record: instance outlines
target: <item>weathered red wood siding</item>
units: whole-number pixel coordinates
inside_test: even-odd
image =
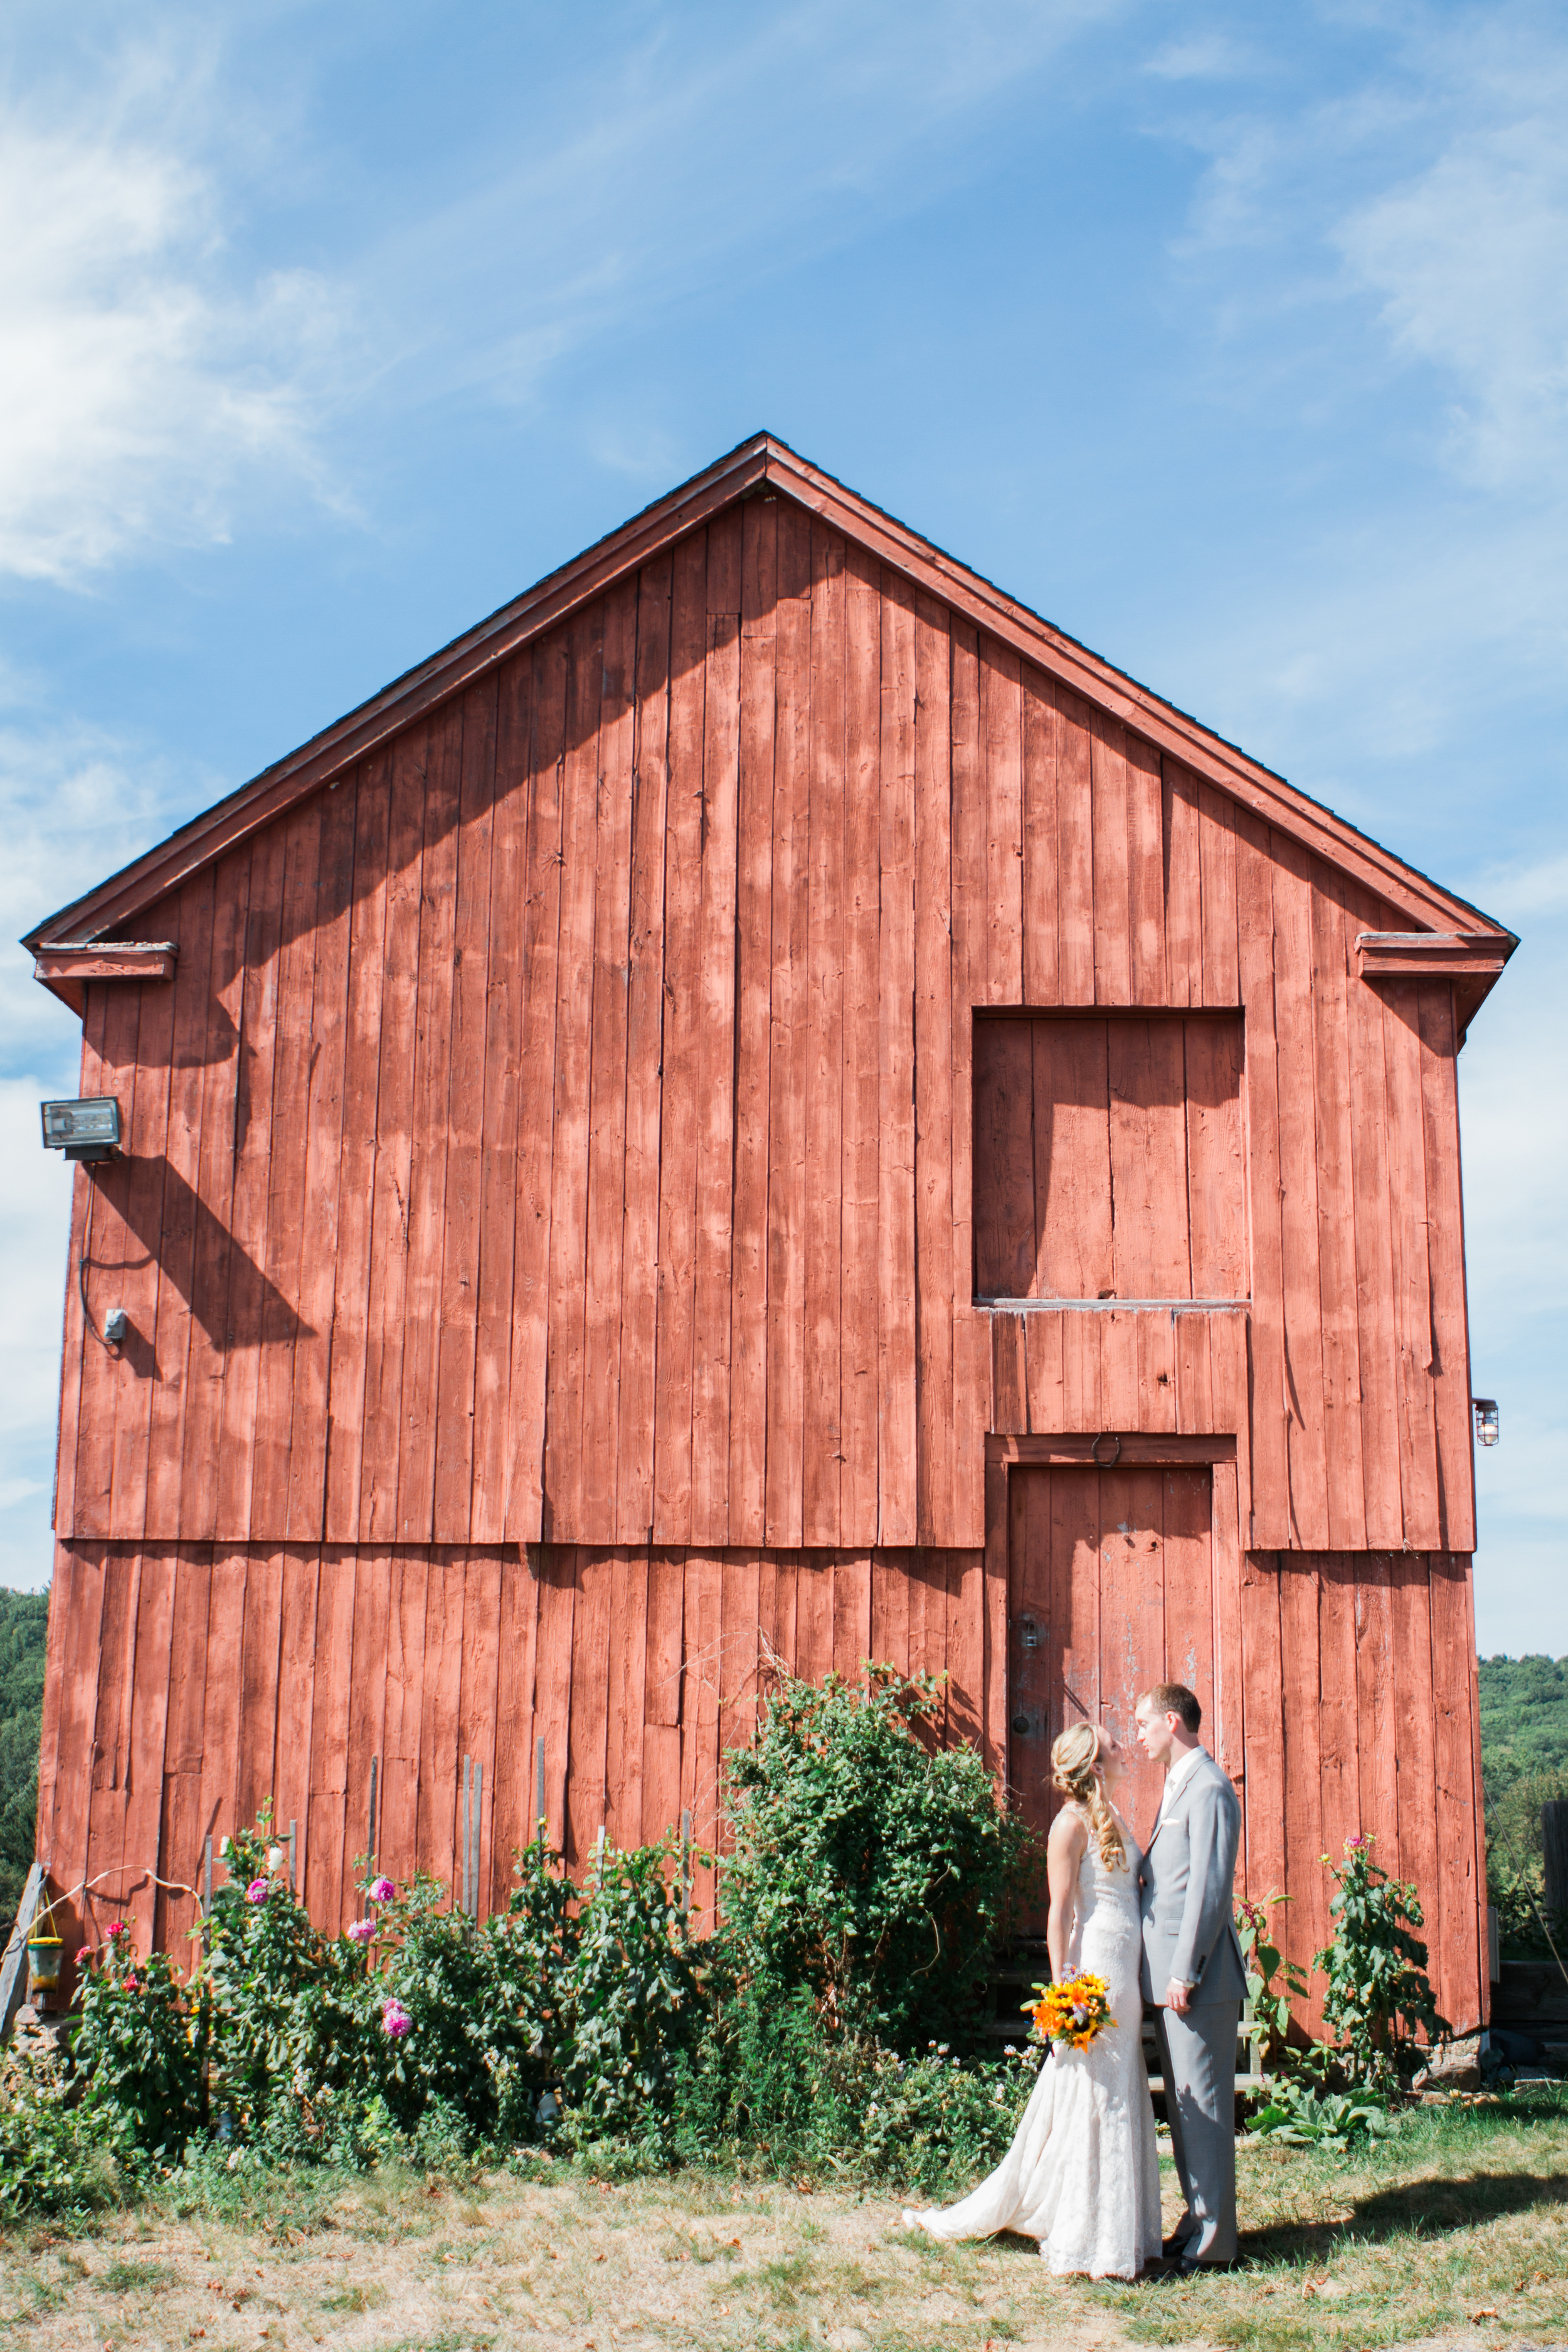
[[[174,983],[89,983],[85,1082],[121,1095],[129,1156],[92,1181],[91,1291],[127,1307],[135,1337],[118,1360],[90,1344],[69,1301],[58,1526],[63,1535],[238,1541],[984,1542],[979,1442],[994,1425],[987,1328],[972,1307],[994,1187],[973,1172],[973,1072],[1029,1033],[973,1021],[974,1006],[1113,1007],[1081,1031],[1081,1053],[1109,1058],[1110,1152],[1142,1186],[1136,1276],[1180,1296],[1247,1296],[1253,1454],[1245,1533],[1259,1549],[1472,1549],[1473,1525],[1451,983],[1356,977],[1354,934],[1394,924],[1391,911],[784,501],[756,499],[723,516],[156,909],[148,926],[182,945]],[[1157,1065],[1177,1030],[1136,1017],[1139,1006],[1234,1008],[1237,1023],[1182,1023],[1186,1052],[1226,1066],[1184,1076],[1184,1114]],[[1068,1378],[1064,1428],[1145,1420]],[[1189,1199],[1158,1162],[1167,1144],[1215,1164]],[[1125,1287],[1087,1263],[1037,1286]],[[1121,1325],[1072,1339],[1112,1361]],[[1189,1355],[1227,1343],[1183,1326]]]
[[[1249,1885],[1308,1892],[1318,1853],[1353,1814],[1441,1896],[1442,1980],[1452,2016],[1477,2014],[1477,1828],[1467,1558],[1474,1540],[1452,983],[1359,976],[1354,938],[1410,919],[787,499],[758,494],[688,534],[148,910],[139,928],[180,947],[174,981],[87,982],[82,1088],[119,1097],[127,1156],[77,1181],[71,1236],[95,1311],[123,1304],[132,1334],[118,1358],[95,1345],[68,1284],[56,1523],[59,1539],[41,1837],[61,1884],[159,1854],[166,1878],[192,1872],[204,1837],[267,1796],[307,1826],[309,1890],[338,1916],[378,1754],[385,1847],[401,1867],[450,1868],[461,1754],[484,1756],[492,1864],[529,1829],[534,1737],[545,1737],[548,1809],[570,1852],[710,1816],[720,1749],[750,1724],[758,1639],[811,1674],[873,1654],[952,1672],[954,1722],[1006,1767],[1008,1469],[985,1439],[1121,1431],[1233,1438],[1212,1532],[1234,1638],[1215,1645],[1224,1719],[1244,1725]],[[1079,1221],[1087,1160],[1040,1148],[1068,1097],[1103,1140],[1121,1233]],[[1021,1284],[1019,1312],[976,1306]]]

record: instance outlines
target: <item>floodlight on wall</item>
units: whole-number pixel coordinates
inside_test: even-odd
[[[1500,1417],[1498,1402],[1494,1399],[1472,1398],[1472,1404],[1476,1440],[1483,1447],[1494,1447],[1500,1440]]]
[[[121,1130],[119,1106],[114,1097],[43,1102],[40,1106],[43,1142],[46,1149],[62,1150],[67,1160],[100,1161],[118,1156]]]

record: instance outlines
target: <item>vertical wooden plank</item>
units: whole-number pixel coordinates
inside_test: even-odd
[[[1057,727],[1057,798],[1058,828],[1059,894],[1058,1001],[1063,1004],[1091,1004],[1096,1002],[1097,897],[1095,869],[1096,797],[1094,787],[1093,717],[1089,706],[1059,686],[1056,688]]]
[[[645,1673],[642,1802],[642,1836],[645,1843],[654,1843],[678,1829],[681,1802],[681,1721],[685,1697],[685,1556],[650,1549],[647,1556],[647,1645]]]
[[[311,1025],[317,941],[315,929],[321,866],[321,795],[314,795],[284,819],[285,866],[272,1092],[265,1269],[254,1438],[249,1536],[252,1540],[274,1540],[287,1534],[295,1342],[300,1331],[299,1304],[302,1274],[308,1121],[300,1113],[307,1100],[312,1049]]]
[[[1279,1603],[1284,1729],[1284,1829],[1286,1886],[1291,1896],[1290,1928],[1298,1958],[1321,1947],[1327,1939],[1327,1891],[1321,1860],[1323,1852],[1319,1555],[1297,1551],[1282,1555],[1279,1572]]]
[[[161,1878],[172,1883],[160,1890],[155,1914],[157,1941],[162,1948],[184,1955],[197,1916],[195,1903],[174,1887],[197,1885],[197,1862],[201,1848],[200,1816],[202,1732],[205,1689],[211,1549],[205,1545],[175,1547],[159,1844]],[[64,1881],[71,1859],[65,1822],[57,1822],[52,1875]],[[73,1567],[73,1616],[86,1563],[78,1555]]]
[[[1452,983],[1430,982],[1418,987],[1417,1008],[1424,1129],[1427,1240],[1433,1341],[1433,1396],[1437,1462],[1439,1517],[1446,1549],[1466,1554],[1475,1548],[1473,1461],[1454,1014]]]
[[[398,738],[392,754],[385,909],[383,929],[375,1151],[371,1216],[358,1537],[361,1541],[388,1540],[395,1536],[413,1125],[426,795],[426,730],[417,726]]]
[[[1027,1318],[998,1311],[988,1316],[993,1356],[991,1387],[994,1408],[993,1428],[999,1433],[1018,1434],[1030,1428],[1026,1360]]]
[[[1170,1298],[1192,1296],[1191,1247],[1187,1217],[1188,1183],[1183,1033],[1180,1022],[1121,1019],[1107,1024],[1112,1275],[1113,1293],[1123,1298]]]
[[[490,1908],[497,1912],[505,1909],[514,1874],[514,1855],[536,1835],[534,1679],[539,1588],[536,1570],[523,1559],[501,1561],[500,1602],[496,1781],[492,1808],[489,1874]]]
[[[981,1020],[973,1023],[973,1261],[976,1295],[983,1298],[1025,1297],[1036,1294],[1037,1249],[1045,1235],[1037,1231],[1035,1130],[1034,1024],[1016,1020]]]
[[[124,1158],[94,1171],[84,1254],[77,1267],[79,1302],[85,1279],[89,1313],[99,1330],[107,1304],[125,1304],[132,1331],[117,1355],[91,1339],[83,1364],[77,1473],[77,1524],[85,1533],[140,1535],[147,1523],[148,1423],[153,1409],[148,1371],[157,1361],[156,1299],[161,1280],[158,1250],[141,1240],[143,1231],[160,1242],[174,998],[171,988],[146,985],[123,991],[124,1003],[112,1004],[104,1032],[100,1087],[119,1100],[127,1147]],[[183,1000],[187,1009],[202,988],[199,974]]]
[[[279,1655],[282,1617],[282,1575],[280,1557],[269,1549],[258,1547],[247,1555],[240,1676],[238,1762],[235,1799],[236,1822],[245,1829],[258,1822],[263,1804],[273,1796],[276,1781],[279,1692]]]
[[[1472,1710],[1476,1702],[1476,1669],[1468,1593],[1468,1561],[1445,1550],[1432,1555],[1429,1561],[1432,1641],[1437,1871],[1435,1883],[1421,1890],[1429,1918],[1440,1916],[1440,2008],[1460,2031],[1475,2025],[1485,2012],[1488,1976],[1482,1937],[1485,1895],[1484,1857],[1479,1841],[1472,1765]]]
[[[963,1739],[985,1753],[990,1694],[985,1686],[986,1562],[984,1551],[965,1549],[940,1554],[947,1568],[946,1653],[948,1675],[947,1736]],[[994,1466],[987,1463],[985,1475],[990,1481]]]
[[[731,1541],[754,1544],[763,1539],[766,1490],[767,1238],[770,1076],[769,1073],[774,704],[774,648],[778,501],[763,498],[742,503],[742,611],[739,657],[738,827],[736,977],[735,1151],[733,1197],[729,1514]]]
[[[198,1205],[181,1445],[178,1526],[191,1538],[210,1540],[216,1528],[224,1376],[226,1366],[237,1099],[250,873],[249,845],[217,865],[195,1192]]]
[[[1198,778],[1168,755],[1162,763],[1166,1003],[1172,1005],[1201,1005],[1205,1001],[1201,831],[1199,806],[1201,788]]]
[[[768,1318],[765,1538],[770,1547],[793,1547],[802,1540],[804,1497],[804,1349],[807,1055],[810,1043],[808,898],[809,857],[811,528],[807,517],[791,505],[781,505],[778,515],[770,1073],[768,1225]]]
[[[150,1948],[156,1927],[163,1782],[169,1689],[174,1579],[174,1547],[143,1554],[139,1564],[132,1688],[127,1720],[122,1865],[139,1948]]]
[[[808,821],[806,1031],[804,1217],[803,1539],[806,1544],[837,1545],[840,1538],[842,1433],[841,1364],[844,1026],[844,794],[846,623],[842,541],[818,527],[813,533],[810,635],[810,802]]]
[[[349,1548],[330,1547],[322,1550],[317,1592],[306,1853],[300,1883],[313,1922],[331,1935],[341,1930],[358,1845],[350,1839],[348,1811],[350,1707],[356,1664],[353,1650],[356,1573],[354,1551]]]
[[[682,1544],[690,1541],[697,1171],[701,1003],[702,766],[706,622],[706,539],[700,532],[676,547],[673,570],[669,705],[669,788],[665,894],[666,946],[662,1130],[660,1143],[655,1423],[654,1525],[657,1540]]]
[[[321,1556],[315,1548],[290,1548],[281,1552],[276,1765],[274,1784],[275,1818],[285,1833],[290,1821],[297,1822],[296,1885],[302,1892],[309,1887],[310,1861],[310,1799]]]
[[[490,1908],[486,1891],[492,1870],[498,1769],[499,1643],[502,1567],[499,1551],[469,1551],[466,1560],[462,1666],[458,1705],[458,1789],[461,1785],[462,1758],[468,1756],[482,1777],[476,1807],[475,1833],[479,1843],[474,1895],[477,1916],[482,1918]]]
[[[111,1916],[120,1907],[123,1887],[126,1782],[141,1567],[140,1550],[114,1549],[107,1555],[103,1608],[89,1769],[91,1787],[88,1805],[85,1914],[96,1920],[106,1905]]]
[[[459,1714],[465,1633],[467,1587],[464,1555],[455,1548],[435,1547],[429,1556],[420,1704],[419,1762],[416,1856],[417,1867],[451,1888],[456,1885],[460,1858],[458,1829],[461,1766]]]
[[[59,1747],[60,1724],[66,1695],[64,1685],[65,1664],[71,1605],[74,1546],[57,1539],[53,1553],[53,1568],[48,1601],[44,1690],[41,1712],[38,1769],[38,1799],[36,1818],[36,1857],[48,1866],[50,1862],[57,1794],[62,1762]]]
[[[1247,1898],[1258,1903],[1287,1890],[1286,1836],[1286,1774],[1280,1591],[1281,1573],[1277,1556],[1256,1556],[1242,1550],[1239,1606],[1242,1644],[1241,1677],[1244,1722],[1244,1876]],[[1314,1948],[1302,1917],[1284,1915],[1285,1937],[1291,1955],[1306,1965]]]
[[[266,1316],[265,1261],[271,1149],[272,1088],[287,829],[280,822],[266,828],[252,845],[232,1142],[233,1163],[229,1209],[231,1243],[215,1535],[226,1540],[245,1540],[250,1527],[254,1465],[253,1439]]]
[[[1026,662],[1021,668],[1023,755],[1023,1002],[1034,1007],[1060,1003],[1058,758],[1060,726],[1050,680]]]
[[[1023,1318],[1026,1356],[1026,1427],[1048,1433],[1063,1432],[1068,1425],[1065,1417],[1063,1325],[1066,1318],[1061,1314],[1034,1314]]]
[[[1130,795],[1126,730],[1121,722],[1097,709],[1090,718],[1090,761],[1092,795],[1094,959],[1094,1003],[1119,1006],[1131,1002],[1132,920]]]
[[[1278,834],[1271,835],[1275,943],[1275,1003],[1279,1086],[1281,1257],[1285,1325],[1285,1361],[1289,1403],[1287,1440],[1291,1512],[1301,1545],[1325,1549],[1330,1540],[1324,1422],[1322,1291],[1318,1197],[1319,1134],[1314,1072],[1310,881],[1307,856]]]
[[[980,1747],[986,1767],[1003,1788],[1008,1784],[1012,1770],[1008,1713],[1008,1652],[1007,1629],[1009,1530],[1008,1472],[1005,1465],[987,1460],[984,1466],[985,1503],[984,1520],[984,1546],[980,1557],[979,1667],[981,1689]]]
[[[438,1363],[452,1086],[452,1019],[463,758],[464,706],[455,702],[437,713],[430,723],[426,774],[426,805],[417,985],[415,1008],[412,1150],[410,1159],[396,1507],[397,1537],[404,1542],[430,1543],[434,1535]]]
[[[361,1857],[374,1865],[386,1841],[384,1832],[386,1702],[393,1611],[394,1557],[384,1550],[365,1548],[345,1557],[353,1577],[353,1619],[350,1639],[352,1668],[348,1696],[345,1757],[345,1814],[338,1900],[345,1920],[360,1916]],[[371,1850],[370,1766],[376,1761],[377,1822],[375,1851]]]
[[[476,1375],[484,1164],[484,1131],[498,691],[493,676],[464,697],[453,929],[447,1150],[435,1381],[435,1450],[432,1524],[437,1541],[466,1542],[469,1538],[475,1483]]]
[[[565,739],[562,770],[561,904],[557,985],[547,1362],[544,1496],[548,1529],[555,1538],[579,1538],[583,1525],[583,1415],[595,909],[598,856],[598,730],[603,698],[604,607],[598,604],[567,625],[567,689]]]
[[[167,1055],[165,1129],[162,1104],[153,1110],[139,1073],[132,1150],[152,1158],[133,1163],[126,1213],[142,1255],[151,1251],[156,1260],[155,1381],[121,1389],[116,1401],[116,1493],[110,1512],[114,1531],[174,1538],[181,1532],[181,1470],[195,1273],[200,1229],[212,1211],[198,1196],[216,876],[211,868],[181,890],[177,925],[183,951],[174,989],[146,989],[148,999],[174,997],[172,1040],[165,1009],[148,1002],[138,1042],[138,1057],[161,1093],[159,1062]],[[312,845],[305,849],[305,866],[314,867]]]
[[[610,1572],[608,1704],[606,1753],[605,1824],[610,1842],[624,1850],[642,1843],[645,1688],[647,1651],[648,1570],[646,1549],[619,1549],[613,1555]]]
[[[1235,1463],[1215,1464],[1211,1475],[1211,1556],[1214,1594],[1214,1706],[1210,1739],[1211,1751],[1245,1798],[1247,1792],[1244,1735],[1242,1597],[1243,1563],[1240,1550],[1237,1486]],[[1246,1841],[1241,1856],[1242,1887],[1246,1889]]]
[[[572,1686],[568,1749],[566,1861],[576,1874],[587,1869],[600,1828],[605,1823],[610,1613],[613,1571],[611,1559],[598,1549],[579,1548],[577,1596],[573,1627]]]
[[[1138,1696],[1166,1673],[1166,1606],[1171,1576],[1165,1552],[1164,1507],[1167,1474],[1148,1468],[1104,1472],[1099,1475],[1100,1556],[1100,1716],[1129,1753],[1131,1819],[1148,1818],[1159,1802],[1160,1777],[1138,1747],[1132,1723]],[[1198,1567],[1191,1542],[1183,1547],[1183,1567]],[[1179,1641],[1190,1622],[1178,1608],[1176,1625]]]
[[[973,1001],[1014,1005],[1024,1003],[1024,719],[1020,659],[1011,649],[987,639],[981,649],[980,687],[984,743],[987,915],[984,996]],[[959,674],[955,659],[953,730],[955,801],[958,785],[956,768],[960,740]],[[960,625],[954,624],[955,656]]]
[[[689,1638],[682,1716],[681,1790],[683,1807],[690,1811],[694,1839],[700,1847],[713,1849],[718,1811],[720,1689],[722,1672],[721,1562],[714,1554],[689,1553],[686,1564],[686,1611]],[[710,1929],[714,1920],[714,1874],[710,1865],[699,1865],[692,1871],[692,1909],[698,1922]]]
[[[356,828],[355,793],[352,778],[325,793],[321,828],[310,1057],[302,1108],[306,1133],[301,1251],[296,1294],[299,1311],[292,1370],[286,1533],[297,1539],[321,1539],[324,1533],[331,1370],[348,1033],[348,990]]]
[[[1057,1650],[1057,1677],[1061,1690],[1053,1693],[1053,1725],[1062,1728],[1079,1718],[1100,1719],[1101,1612],[1100,1567],[1101,1515],[1100,1481],[1096,1472],[1055,1469],[1049,1473],[1050,1623]]]
[[[391,1555],[384,1711],[381,1768],[378,1789],[378,1843],[383,1869],[397,1882],[406,1882],[419,1866],[418,1844],[426,1629],[430,1608],[432,1560],[428,1551],[401,1550]]]
[[[1266,834],[1238,811],[1236,847],[1239,980],[1246,1012],[1247,1122],[1253,1304],[1251,1322],[1252,1524],[1242,1532],[1247,1547],[1288,1545],[1295,1538],[1286,1431],[1292,1406],[1288,1382],[1281,1229],[1281,1114],[1275,1020],[1273,871]]]
[[[470,1533],[474,1542],[499,1543],[506,1535],[511,1326],[518,1193],[518,1108],[532,913],[526,901],[528,866],[529,762],[533,673],[531,657],[524,653],[502,666],[498,677],[481,1159]],[[510,1854],[498,1852],[497,1867],[510,1868]],[[503,1901],[500,1879],[492,1881],[496,1903]]]
[[[727,1811],[729,1758],[738,1750],[749,1749],[754,1742],[758,1696],[761,1629],[761,1564],[754,1551],[729,1550],[721,1561],[721,1661],[719,1731],[721,1809],[717,1842],[721,1851],[728,1853],[731,1845]]]
[[[1376,990],[1359,977],[1347,982],[1346,1009],[1351,1088],[1351,1140],[1359,1385],[1361,1400],[1363,1503],[1368,1544],[1376,1549],[1398,1549],[1404,1542],[1398,1404],[1398,1360],[1394,1333],[1393,1207],[1388,1147],[1383,1007]],[[1345,929],[1362,927],[1354,906],[1346,909]]]
[[[864,551],[850,545],[846,558],[845,904],[841,1370],[841,1448],[840,1526],[845,1544],[869,1547],[877,1541],[879,1473],[878,1363],[879,1008],[879,909],[880,604],[876,566]]]
[[[651,1539],[653,1528],[659,1193],[665,987],[665,894],[672,566],[667,556],[640,572],[638,587],[626,1067],[627,1071],[617,1489],[618,1533],[626,1543]]]
[[[821,1553],[801,1553],[796,1561],[796,1603],[794,1671],[800,1679],[819,1684],[833,1669],[833,1570],[831,1559]]]
[[[881,718],[879,819],[881,898],[879,957],[878,1397],[879,1423],[879,1542],[909,1545],[916,1537],[915,1132],[913,1000],[915,985],[915,847],[914,730],[916,689],[914,614],[904,584],[884,571],[881,593]]]
[[[1186,1139],[1187,1219],[1191,1251],[1192,1295],[1196,1297],[1243,1298],[1247,1291],[1247,1171],[1241,1101],[1245,1047],[1240,1020],[1194,1019],[1183,1024]]]
[[[1425,1937],[1429,1948],[1429,1972],[1435,1988],[1443,1982],[1443,1916],[1437,1880],[1450,1861],[1438,1843],[1436,1738],[1438,1705],[1429,1562],[1425,1554],[1403,1553],[1389,1557],[1397,1798],[1397,1874],[1415,1882],[1426,1910]],[[1393,1856],[1385,1850],[1381,1859],[1393,1870]]]
[[[1422,1099],[1418,983],[1397,982],[1383,983],[1386,1119],[1391,1200],[1400,1476],[1405,1548],[1434,1549],[1441,1534],[1433,1369],[1433,1309],[1428,1248],[1424,1103]]]
[[[1359,1708],[1356,1619],[1359,1578],[1364,1564],[1363,1559],[1326,1553],[1318,1559],[1320,1677],[1320,1771],[1323,1845],[1327,1853],[1338,1857],[1348,1838],[1377,1824],[1364,1822],[1360,1808]]]
[[[1080,1020],[1032,1023],[1033,1050],[1035,1184],[1038,1296],[1093,1299],[1109,1295],[1114,1286],[1110,1143],[1109,1024]]]
[[[1197,795],[1203,940],[1203,1004],[1230,1007],[1243,1002],[1239,954],[1239,904],[1237,873],[1237,803],[1207,782],[1199,784]]]
[[[90,1342],[83,1322],[78,1273],[84,1261],[89,1221],[96,1197],[94,1168],[89,1163],[78,1163],[72,1172],[69,1251],[63,1306],[60,1406],[51,1525],[58,1537],[75,1531],[78,1449],[81,1433],[85,1353]],[[101,983],[85,988],[79,1085],[84,1098],[112,1090],[102,1076],[110,1002],[130,992]],[[50,1642],[54,1637],[52,1606]]]
[[[1398,1876],[1398,1772],[1395,1662],[1394,1654],[1392,1559],[1388,1554],[1369,1553],[1356,1560],[1355,1638],[1356,1756],[1360,1822],[1378,1838],[1377,1856],[1392,1874]]]
[[[543,1532],[545,1412],[551,1265],[559,971],[565,842],[562,772],[566,730],[567,649],[565,630],[557,628],[536,647],[531,698],[533,721],[527,857],[527,920],[521,958],[527,982],[517,1118],[519,1144],[509,1381],[510,1450],[505,1533],[510,1541],[535,1542]]]
[[[871,1563],[869,1555],[840,1551],[835,1554],[832,1568],[832,1669],[845,1682],[863,1683],[865,1664],[871,1654],[872,1622]]]
[[[694,1541],[721,1546],[728,1540],[735,1095],[737,860],[742,517],[734,511],[715,520],[709,531],[701,784],[701,896],[699,931],[696,1149],[695,1285],[692,1397],[691,1525]]]
[[[1351,1061],[1347,1015],[1347,988],[1357,983],[1347,969],[1350,950],[1342,907],[1321,869],[1314,869],[1310,903],[1320,1310],[1322,1334],[1323,1429],[1329,1543],[1338,1551],[1364,1551],[1367,1539],[1363,1463],[1352,1160]]]
[[[911,1651],[911,1592],[910,1556],[901,1551],[875,1553],[870,1556],[871,1595],[870,1655],[876,1663],[890,1665],[901,1675],[929,1671],[922,1659]]]
[[[618,1530],[617,1471],[627,1087],[627,1028],[631,917],[630,885],[634,784],[637,583],[622,582],[605,602],[604,698],[600,711],[598,874],[596,881],[591,1050],[582,1450],[585,1472],[579,1496],[578,1528],[596,1541],[614,1542]]]
[[[376,1174],[382,1006],[391,799],[389,753],[374,754],[359,771],[355,803],[354,886],[350,919],[341,1155],[337,1188],[338,1213],[327,1409],[329,1425],[323,1533],[326,1541],[352,1541],[359,1536],[374,1209]]]
[[[1131,997],[1133,1002],[1159,1006],[1177,1002],[1167,982],[1165,931],[1165,835],[1163,797],[1160,755],[1151,744],[1129,731],[1125,739],[1127,795]]]
[[[952,1131],[954,1110],[952,1082],[951,858],[951,647],[946,608],[922,596],[916,603],[915,814],[916,818],[915,983],[916,1223],[917,1541],[944,1545],[952,1540],[953,1472],[952,1251]]]

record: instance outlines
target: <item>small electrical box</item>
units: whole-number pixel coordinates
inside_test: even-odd
[[[67,1160],[99,1161],[118,1156],[121,1131],[118,1099],[110,1097],[44,1102],[40,1105],[43,1141],[47,1149],[62,1150]]]

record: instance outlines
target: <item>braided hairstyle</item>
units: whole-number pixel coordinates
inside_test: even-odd
[[[1100,1750],[1101,1734],[1096,1724],[1079,1721],[1058,1737],[1051,1748],[1052,1785],[1084,1811],[1097,1843],[1101,1862],[1109,1870],[1126,1866],[1126,1854],[1122,1836],[1110,1809],[1097,1767]]]

